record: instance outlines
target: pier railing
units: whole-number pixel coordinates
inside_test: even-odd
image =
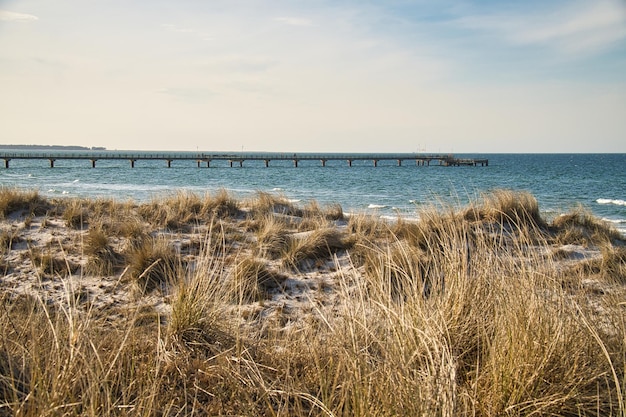
[[[116,152],[96,150],[87,152],[81,151],[0,151],[0,159],[5,160],[5,168],[9,168],[9,161],[16,159],[22,159],[49,160],[50,167],[54,167],[54,162],[58,160],[90,160],[93,168],[98,160],[128,160],[133,168],[136,161],[145,160],[162,160],[167,162],[167,166],[171,168],[171,162],[178,160],[192,160],[197,162],[199,168],[203,162],[210,166],[211,161],[228,161],[232,167],[235,162],[242,167],[245,161],[264,161],[267,168],[272,160],[291,161],[297,167],[299,161],[320,161],[322,166],[326,166],[326,161],[347,160],[348,166],[352,166],[352,161],[372,160],[373,166],[377,166],[379,161],[395,160],[399,166],[405,161],[415,161],[416,165],[429,165],[433,162],[445,166],[488,166],[488,159],[464,158],[458,158],[450,154],[393,153],[290,153],[268,152],[156,152],[124,151]]]

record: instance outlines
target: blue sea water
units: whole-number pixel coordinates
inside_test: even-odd
[[[210,168],[198,168],[194,161],[173,161],[170,169],[163,160],[136,162],[133,169],[127,160],[99,160],[95,169],[88,160],[57,160],[53,169],[46,160],[11,160],[9,169],[0,168],[0,186],[37,190],[44,196],[112,197],[117,200],[149,201],[182,189],[202,194],[224,189],[241,198],[252,197],[259,191],[279,194],[299,204],[314,200],[321,204],[339,203],[346,212],[367,212],[384,216],[416,216],[421,207],[442,203],[461,206],[478,199],[482,193],[497,189],[529,191],[537,198],[541,210],[549,217],[583,206],[597,216],[613,223],[622,233],[626,233],[626,154],[470,154],[457,157],[489,158],[489,165],[485,167],[463,166],[459,167],[419,166],[408,160],[398,167],[396,161],[380,161],[376,168],[371,161],[356,161],[349,168],[346,161],[328,161],[325,168],[317,161],[301,161],[296,169],[291,161],[272,161],[269,167],[265,167],[263,161],[246,161],[243,167],[230,167],[226,161],[213,161]]]

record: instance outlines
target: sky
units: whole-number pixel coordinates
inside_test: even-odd
[[[125,150],[328,152],[449,152],[453,153],[546,152],[626,152],[626,0],[529,0],[525,1],[327,0],[0,0],[0,144],[80,145]]]

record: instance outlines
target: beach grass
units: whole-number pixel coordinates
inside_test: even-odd
[[[0,187],[0,217],[4,218],[11,213],[20,212],[26,212],[23,214],[31,215],[36,213],[41,214],[46,211],[46,201],[41,197],[37,191],[23,191],[11,188]]]
[[[532,194],[497,190],[461,209],[431,207],[418,211],[419,221],[388,221],[360,214],[345,215],[337,206],[325,208],[311,202],[301,208],[281,197],[263,193],[248,201],[237,201],[226,192],[201,196],[179,193],[146,203],[79,200],[48,200],[27,191],[0,192],[3,217],[1,254],[4,267],[0,296],[0,416],[190,416],[195,415],[308,416],[626,416],[626,241],[609,225],[579,209],[547,221]]]

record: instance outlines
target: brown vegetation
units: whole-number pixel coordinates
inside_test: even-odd
[[[93,227],[89,229],[84,241],[84,251],[88,258],[85,268],[85,273],[100,276],[104,276],[113,275],[122,264],[121,256],[110,243],[110,239],[106,231],[101,227]]]
[[[22,215],[30,215],[34,214],[41,215],[45,213],[46,209],[46,202],[39,195],[37,191],[26,191],[26,192],[8,188],[0,187],[0,218],[5,218],[9,215],[15,212],[23,212]]]
[[[201,197],[183,192],[144,204],[80,200],[47,201],[28,193],[4,190],[0,196],[3,217],[0,252],[5,270],[0,289],[0,415],[162,416],[209,415],[310,416],[626,416],[626,285],[626,244],[617,231],[580,209],[549,222],[541,217],[537,202],[530,194],[496,190],[462,210],[428,208],[419,213],[420,220],[387,222],[360,214],[345,218],[337,207],[323,208],[312,202],[301,209],[280,197],[260,192],[255,200],[238,202],[225,192]]]
[[[174,249],[166,239],[160,238],[149,238],[142,242],[139,246],[131,248],[126,255],[128,261],[130,277],[137,288],[141,293],[158,289],[164,290],[167,285],[178,281],[178,270],[181,268],[180,261]]]

